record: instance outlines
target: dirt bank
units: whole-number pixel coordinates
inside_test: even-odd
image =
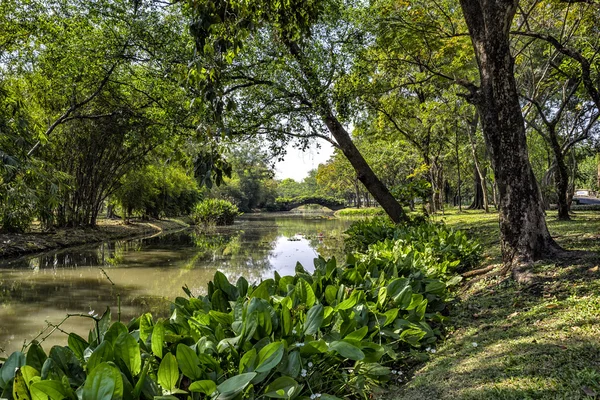
[[[111,220],[103,219],[98,221],[98,226],[94,228],[71,228],[59,229],[51,233],[35,232],[23,234],[0,234],[0,258],[9,258],[39,252],[68,247],[100,242],[108,240],[119,239],[147,235],[164,231],[179,229],[191,226],[183,219],[171,219],[147,221],[133,221],[127,224],[120,220]]]

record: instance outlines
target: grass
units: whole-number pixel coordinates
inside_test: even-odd
[[[380,207],[365,207],[361,208],[346,208],[337,211],[333,214],[338,217],[363,217],[382,216],[386,215],[385,211]]]
[[[437,351],[417,370],[406,384],[393,390],[387,398],[392,400],[441,399],[600,399],[600,213],[591,211],[577,212],[572,221],[557,221],[553,212],[548,215],[549,230],[559,244],[570,250],[588,250],[587,254],[576,254],[571,258],[559,261],[544,261],[536,263],[533,269],[538,281],[528,287],[520,286],[503,276],[476,278],[462,287],[451,310],[452,325],[448,330],[446,340],[438,345]],[[444,216],[435,216],[445,220],[448,225],[467,230],[483,244],[485,249],[484,266],[500,262],[497,215],[472,211],[461,213],[450,211]]]

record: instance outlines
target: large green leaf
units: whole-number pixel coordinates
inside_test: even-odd
[[[329,347],[329,351],[334,351],[341,355],[341,356],[352,360],[359,361],[365,358],[364,353],[356,346],[346,342],[342,341],[335,341],[330,343]]]
[[[123,396],[123,383],[122,376],[118,368],[112,363],[103,362],[91,371],[86,380],[83,389],[83,399],[104,400],[120,400]]]
[[[259,373],[270,371],[273,368],[280,362],[283,356],[285,349],[283,342],[275,342],[269,344],[261,349],[258,355],[258,365],[255,371]]]
[[[175,356],[171,353],[167,353],[164,357],[159,367],[158,372],[158,383],[166,390],[171,392],[176,388],[179,378],[179,372],[177,360]]]
[[[283,376],[276,379],[267,386],[264,391],[264,394],[266,397],[282,399],[292,399],[296,395],[299,390],[299,384],[295,380],[290,377]]]
[[[234,398],[235,396],[243,391],[257,374],[256,372],[251,372],[234,376],[224,381],[224,382],[217,386],[217,390],[219,393],[217,399],[222,400],[228,400]]]
[[[317,304],[309,309],[307,313],[304,328],[304,335],[313,335],[317,333],[321,327],[324,319],[324,309],[322,304]]]
[[[18,352],[13,352],[3,364],[0,370],[0,388],[4,388],[15,375],[15,371],[26,363],[26,357],[24,353]]]
[[[30,346],[27,352],[26,361],[26,365],[33,367],[37,370],[41,370],[43,364],[47,358],[47,355],[37,341],[34,341]]]
[[[141,363],[140,346],[136,339],[130,333],[121,333],[115,342],[114,351],[114,356],[121,359],[129,370],[132,376],[135,376],[139,374],[141,370]]]
[[[153,329],[153,325],[152,316],[150,313],[145,313],[140,317],[139,321],[139,325],[140,339],[142,342],[146,342],[146,340],[151,334]]]
[[[57,381],[50,380],[46,381],[40,381],[32,383],[30,387],[31,400],[63,400],[69,398],[69,394],[68,392],[61,382]],[[99,400],[108,400],[111,398],[89,397],[85,397],[90,399]]]
[[[85,350],[88,346],[87,341],[80,336],[74,333],[70,333],[68,339],[68,344],[69,348],[73,351],[80,361],[84,362],[84,354]]]
[[[199,381],[193,382],[189,387],[190,392],[194,392],[203,393],[209,396],[217,390],[217,386],[215,382],[211,380],[201,380]]]
[[[197,380],[200,379],[202,372],[199,366],[199,359],[195,352],[189,347],[185,345],[180,343],[177,347],[176,353],[176,357],[179,367],[184,375],[188,377],[193,380]]]
[[[153,354],[158,357],[162,359],[163,349],[163,344],[165,336],[165,329],[163,321],[158,321],[154,326],[152,333],[151,342],[151,346]]]
[[[93,352],[88,361],[86,367],[88,374],[94,370],[97,366],[104,362],[114,361],[114,352],[112,346],[109,342],[105,341],[100,344]]]
[[[13,389],[12,391],[13,399],[24,400],[31,400],[29,393],[28,385],[21,371],[21,370],[16,371],[13,383]]]

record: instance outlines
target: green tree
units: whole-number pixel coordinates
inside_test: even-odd
[[[280,148],[292,137],[304,144],[312,137],[320,137],[336,145],[351,163],[359,179],[395,222],[407,219],[403,209],[372,170],[356,147],[343,123],[348,110],[339,100],[335,84],[353,63],[356,48],[362,46],[368,39],[356,26],[358,8],[352,4],[327,1],[274,3],[267,1],[249,3],[238,1],[219,2],[209,1],[200,3],[188,2],[193,15],[192,31],[200,56],[198,68],[191,72],[191,82],[209,102],[210,106],[205,129],[208,134],[217,131],[232,135],[265,135],[275,148]]]

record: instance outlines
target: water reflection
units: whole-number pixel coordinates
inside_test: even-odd
[[[24,340],[29,341],[46,326],[45,322],[58,323],[69,313],[86,313],[92,310],[101,313],[108,305],[116,316],[118,294],[121,300],[122,321],[126,322],[143,312],[151,310],[154,315],[166,315],[171,301],[176,297],[183,295],[182,286],[187,285],[194,295],[204,293],[206,284],[218,269],[234,281],[241,275],[252,282],[273,275],[274,270],[283,275],[293,273],[297,260],[311,271],[317,252],[327,257],[341,254],[342,234],[349,222],[320,216],[311,218],[285,215],[251,215],[243,218],[233,226],[202,231],[187,230],[144,239],[110,242],[94,246],[63,250],[32,257],[21,258],[0,263],[0,355],[20,349]],[[76,332],[85,337],[90,327],[89,319],[71,318],[63,326],[63,330]],[[65,344],[65,337],[61,334],[53,334],[43,345],[48,349],[54,344]]]

